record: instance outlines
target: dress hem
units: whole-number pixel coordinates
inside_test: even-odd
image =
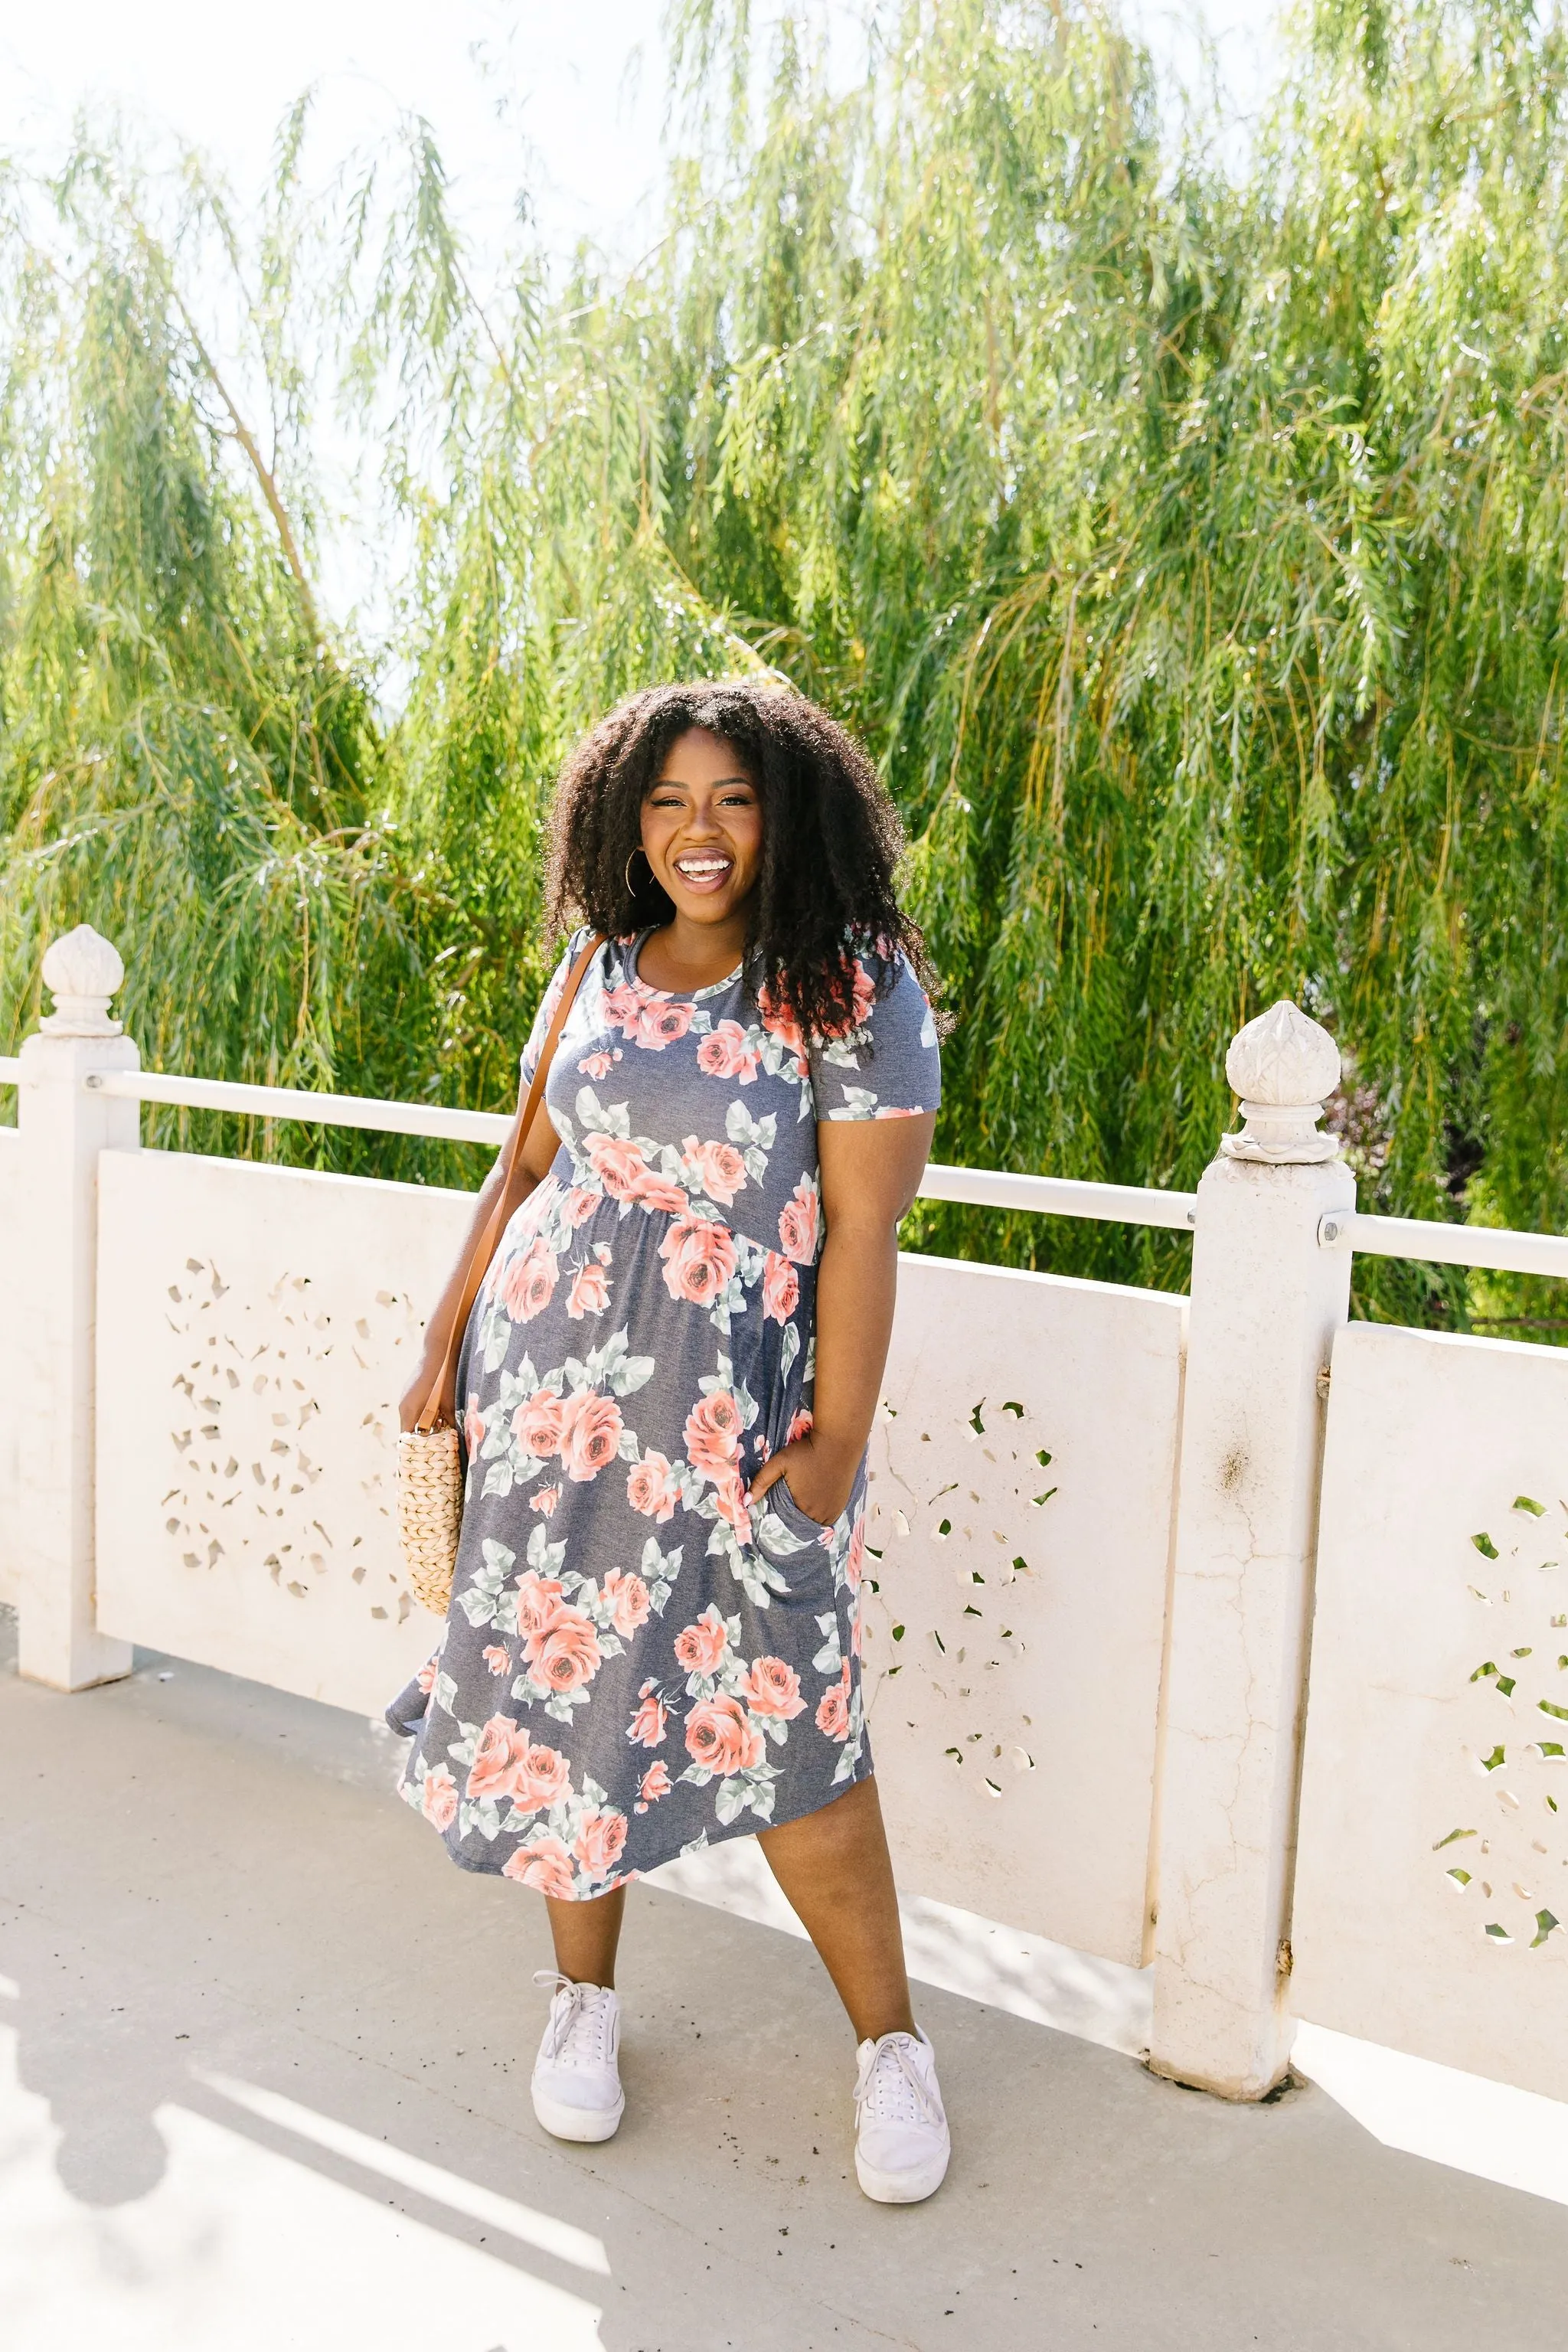
[[[875,1768],[867,1748],[863,1752],[863,1768],[858,1768],[845,1783],[817,1803],[763,1822],[749,1815],[732,1824],[717,1825],[696,1852],[707,1852],[742,1836],[755,1836],[759,1831],[786,1827],[827,1809],[862,1781],[874,1777]],[[682,1859],[687,1850],[679,1848],[658,1862],[613,1876],[592,1893],[577,1893],[552,1899],[574,1902],[590,1902]],[[504,1864],[468,1858],[441,1838],[449,1862],[468,1874],[504,1877]],[[525,1892],[540,1891],[524,1887]]]

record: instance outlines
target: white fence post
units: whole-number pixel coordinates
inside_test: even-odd
[[[139,1068],[139,1050],[109,1015],[109,1000],[124,977],[121,957],[110,944],[85,924],[53,944],[44,960],[43,975],[57,1009],[22,1045],[18,1112],[22,1169],[18,1327],[10,1342],[16,1449],[16,1553],[20,1672],[65,1691],[123,1676],[132,1670],[132,1645],[98,1633],[94,1612],[95,1558],[94,1437],[98,1157],[103,1148],[136,1149],[140,1139],[139,1106],[95,1096],[83,1083],[89,1072]]]
[[[1282,1001],[1238,1033],[1226,1062],[1246,1123],[1201,1179],[1195,1227],[1160,1800],[1152,2069],[1234,2100],[1258,2099],[1284,2076],[1289,2058],[1289,1925],[1298,1777],[1322,1427],[1322,1388],[1334,1333],[1348,1317],[1351,1254],[1319,1245],[1323,1217],[1354,1207],[1354,1181],[1317,1119],[1341,1069],[1334,1040],[1292,1004]]]

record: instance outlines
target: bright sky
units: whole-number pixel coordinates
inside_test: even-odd
[[[210,0],[0,0],[0,149],[47,163],[61,153],[76,113],[120,110],[143,132],[201,148],[246,208],[261,188],[277,125],[305,88],[316,89],[316,120],[310,154],[322,178],[355,148],[372,145],[409,110],[429,120],[452,181],[457,215],[484,264],[505,246],[519,189],[526,186],[546,247],[563,257],[586,236],[612,260],[629,267],[658,236],[667,83],[662,0],[269,0],[262,10],[214,9]],[[325,610],[378,640],[385,628],[386,551],[377,538],[353,436],[320,417],[313,451],[328,507],[315,563]],[[1212,41],[1229,102],[1245,115],[1258,104],[1278,53],[1269,27],[1280,0],[1122,0],[1126,15],[1173,73],[1189,85],[1202,79],[1202,29]],[[855,0],[821,0],[845,29],[845,62],[854,54]],[[784,0],[755,0],[754,22],[777,15]],[[244,359],[227,352],[242,398],[247,396]],[[207,324],[223,353],[224,330],[216,312]]]
[[[479,238],[501,231],[517,186],[528,179],[548,243],[565,249],[584,235],[631,260],[655,214],[664,106],[663,0],[599,0],[570,8],[558,0],[272,0],[261,10],[213,9],[209,0],[59,0],[52,7],[0,0],[0,143],[47,153],[58,143],[79,107],[120,106],[205,148],[243,197],[257,187],[279,117],[306,85],[318,86],[320,154],[334,157],[379,132],[407,108],[428,116],[458,187],[461,215]],[[1179,74],[1193,78],[1200,54],[1193,28],[1206,26],[1233,100],[1245,112],[1256,105],[1277,51],[1269,27],[1278,0],[1127,0],[1126,14]]]

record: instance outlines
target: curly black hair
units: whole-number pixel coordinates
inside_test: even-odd
[[[637,852],[642,805],[675,739],[692,728],[707,730],[733,746],[761,795],[763,847],[743,963],[744,984],[752,1001],[789,1013],[805,1034],[833,1035],[850,1024],[853,975],[846,953],[873,950],[888,962],[878,982],[883,994],[893,982],[892,952],[900,949],[931,996],[937,989],[919,928],[896,902],[893,874],[905,845],[900,819],[866,753],[846,729],[812,701],[779,682],[742,679],[668,685],[638,691],[602,719],[565,763],[552,808],[547,899],[551,919],[563,929],[577,919],[615,938],[670,921],[674,905]]]

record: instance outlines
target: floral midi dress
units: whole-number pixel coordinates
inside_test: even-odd
[[[780,1479],[752,1508],[748,1482],[771,1454],[811,1427],[816,1268],[822,1241],[816,1122],[910,1116],[939,1106],[940,1056],[931,1006],[907,961],[854,957],[854,1024],[840,1038],[806,1043],[792,1022],[750,1003],[738,975],[687,996],[651,989],[636,976],[640,938],[606,942],[586,971],[547,1078],[546,1101],[562,1144],[548,1175],[513,1215],[472,1311],[458,1367],[467,1495],[451,1604],[439,1651],[387,1712],[394,1727],[415,1738],[401,1791],[441,1833],[455,1862],[565,1898],[594,1896],[684,1852],[812,1812],[872,1770],[862,1713],[858,1592],[864,1548],[865,1462],[845,1511],[831,1528],[809,1518]],[[528,1083],[582,934],[557,968],[521,1061]]]

